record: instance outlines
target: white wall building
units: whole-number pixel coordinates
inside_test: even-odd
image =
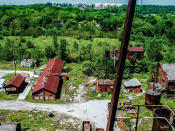
[[[28,68],[32,67],[33,63],[35,67],[36,65],[36,60],[30,59],[23,59],[21,62],[21,67],[30,67]]]

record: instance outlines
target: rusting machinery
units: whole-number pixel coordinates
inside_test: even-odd
[[[146,92],[145,97],[145,107],[148,109],[152,110],[156,108],[158,108],[158,106],[150,106],[153,105],[160,105],[161,93],[161,92],[156,91],[152,89],[148,89]]]
[[[152,131],[170,131],[172,130],[170,125],[167,121],[167,120],[170,121],[171,113],[171,111],[165,108],[158,108],[153,110],[154,116],[155,117],[166,117],[164,118],[154,118],[153,123]]]

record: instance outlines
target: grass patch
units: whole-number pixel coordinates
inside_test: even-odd
[[[34,112],[30,111],[16,111],[0,110],[0,114],[4,116],[4,119],[1,120],[1,122],[20,122],[21,124],[22,131],[26,131],[24,130],[31,131],[39,131],[41,127],[42,128],[45,129],[49,131],[54,131],[57,129],[62,129],[67,128],[68,130],[69,131],[75,131],[80,130],[79,124],[80,126],[80,122],[78,119],[70,117],[63,114],[60,114],[54,113],[55,116],[51,118],[52,117],[49,117],[47,112],[43,112],[37,111]],[[69,122],[69,120],[73,120],[75,122],[73,123]]]
[[[92,88],[95,86],[89,85],[88,90],[88,99],[91,100],[107,100],[105,99],[110,100],[111,100],[112,91],[102,92],[100,92],[100,93],[96,91],[95,95],[92,91]],[[99,95],[101,96],[98,96]]]
[[[0,69],[3,70],[14,70],[15,73],[15,67],[13,63],[14,62],[10,62],[4,61],[6,62],[0,62]],[[21,67],[20,62],[19,60],[18,63],[16,66],[16,70],[19,71],[17,70],[24,71],[34,71],[39,69],[41,67],[26,68],[28,67]]]
[[[3,91],[1,92],[0,93],[0,100],[16,100],[18,98],[19,94],[13,94],[5,95],[7,94]]]

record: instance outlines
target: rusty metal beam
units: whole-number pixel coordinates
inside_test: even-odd
[[[110,108],[108,121],[107,126],[107,131],[113,131],[114,121],[115,123],[115,118],[117,110],[117,108],[119,97],[121,85],[124,69],[125,62],[127,53],[128,45],[130,37],[131,30],[134,14],[135,10],[136,0],[129,0],[127,12],[125,23],[124,30],[123,34],[122,39],[120,50],[119,64],[118,62],[116,70],[115,82],[112,94],[111,104],[111,108]]]

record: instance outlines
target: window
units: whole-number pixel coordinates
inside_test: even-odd
[[[45,96],[45,99],[48,100],[48,96]]]
[[[166,80],[162,79],[162,82],[165,83],[165,81]]]
[[[101,93],[103,90],[102,86],[100,89]]]
[[[40,95],[43,95],[43,92],[40,92]]]
[[[137,59],[141,59],[142,57],[142,55],[141,54],[137,54]]]
[[[52,100],[53,99],[53,95],[49,95],[49,99]]]
[[[40,96],[40,99],[43,100],[43,96]]]
[[[35,99],[38,100],[39,98],[38,94],[35,94]]]

